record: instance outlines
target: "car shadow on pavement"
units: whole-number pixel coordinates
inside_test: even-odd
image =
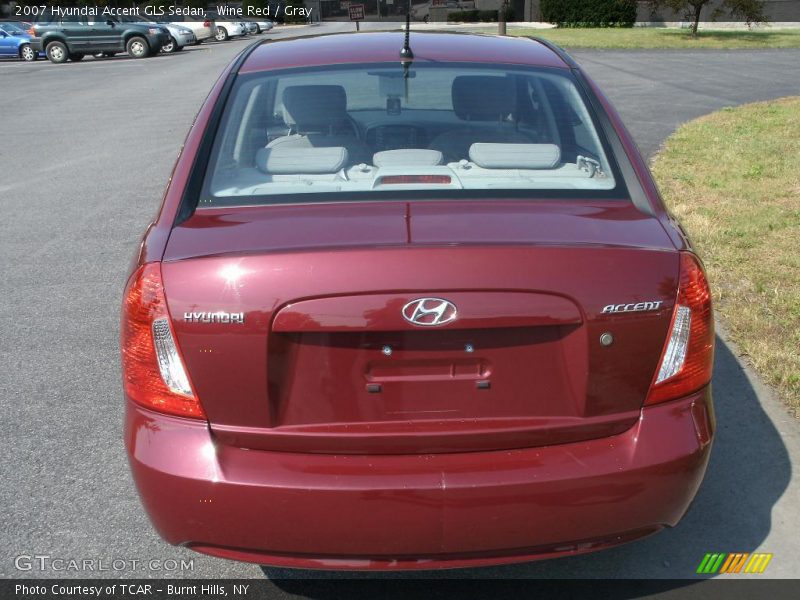
[[[126,54],[121,54],[110,57],[96,57],[92,56],[91,58],[93,62],[108,62],[112,61],[116,62],[125,61],[134,61],[138,62],[142,60],[142,64],[148,64],[144,61],[149,61],[163,59],[171,59],[176,57],[185,56],[188,49],[180,52],[165,53],[160,52],[152,56],[144,58],[135,58]],[[63,64],[75,64],[70,61]]]
[[[789,455],[779,433],[765,412],[744,371],[729,347],[718,336],[713,385],[717,419],[716,437],[705,479],[692,506],[676,528],[665,530],[644,540],[595,553],[508,566],[439,571],[426,571],[395,573],[357,573],[299,570],[262,567],[263,573],[285,592],[316,598],[343,597],[342,582],[336,585],[319,580],[381,578],[427,579],[528,578],[555,579],[592,578],[666,579],[658,584],[661,590],[688,585],[686,579],[697,577],[696,570],[706,552],[750,552],[759,547],[771,530],[771,510],[789,484],[792,469]]]

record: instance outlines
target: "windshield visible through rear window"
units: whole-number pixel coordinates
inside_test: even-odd
[[[0,22],[0,29],[11,35],[15,35],[16,34],[25,31],[20,27],[12,23],[6,22]]]
[[[618,183],[593,120],[570,74],[561,70],[478,65],[424,63],[405,69],[399,65],[377,64],[265,72],[240,76],[231,91],[214,144],[198,207],[285,202],[373,199],[402,192],[417,192],[420,197],[490,194],[495,198],[527,191],[532,198],[560,192],[580,197],[618,197]]]

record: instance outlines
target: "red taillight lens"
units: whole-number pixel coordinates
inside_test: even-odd
[[[670,335],[665,344],[661,359],[647,398],[644,404],[649,405],[676,399],[696,391],[709,383],[712,375],[714,344],[714,327],[710,291],[705,274],[696,257],[689,253],[680,253],[680,280],[676,306],[674,310],[670,330]]]
[[[126,394],[135,402],[150,409],[179,416],[204,419],[205,415],[188,378],[172,328],[166,304],[159,263],[148,263],[139,268],[128,283],[123,300],[121,324],[121,344],[123,383]]]
[[[205,20],[203,24],[204,27],[206,28],[210,28],[211,26],[211,21],[209,20]]]
[[[36,37],[36,32],[34,27],[32,27],[26,32],[32,37]]]

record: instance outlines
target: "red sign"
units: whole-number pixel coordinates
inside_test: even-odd
[[[351,21],[364,20],[365,16],[364,4],[349,4],[349,17]]]

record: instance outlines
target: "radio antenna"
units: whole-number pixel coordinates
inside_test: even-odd
[[[413,60],[414,55],[410,47],[410,20],[411,0],[408,0],[407,4],[405,36],[404,41],[404,45],[400,52],[401,61],[405,67],[407,63]]]

